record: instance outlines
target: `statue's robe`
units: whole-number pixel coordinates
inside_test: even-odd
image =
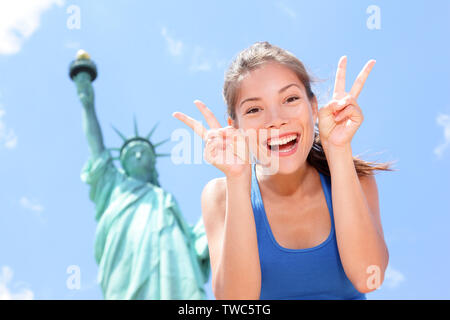
[[[207,241],[202,219],[193,227],[185,221],[173,196],[159,187],[127,176],[121,169],[115,166],[108,150],[104,150],[99,156],[90,158],[82,169],[81,179],[90,185],[90,199],[95,203],[96,211],[95,218],[98,222],[95,240],[95,258],[98,265],[98,280],[105,299],[206,299],[204,284],[209,280],[210,265]]]

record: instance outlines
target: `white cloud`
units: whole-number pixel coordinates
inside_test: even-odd
[[[397,270],[392,268],[389,265],[385,272],[384,283],[383,281],[383,286],[385,286],[392,289],[397,287],[403,282],[406,280],[404,274]]]
[[[20,202],[21,206],[25,208],[34,212],[39,213],[43,212],[44,208],[43,206],[36,201],[36,199],[32,199],[32,200],[24,196],[22,198],[21,196]]]
[[[445,114],[439,114],[437,118],[436,117],[436,121],[438,125],[443,127],[444,131],[444,137],[445,141],[434,149],[434,153],[439,157],[441,157],[445,150],[449,147],[450,143],[450,116]]]
[[[279,2],[277,2],[276,5],[281,11],[283,13],[290,17],[290,18],[295,19],[296,19],[297,15],[295,11],[283,3]]]
[[[187,44],[181,40],[176,39],[169,35],[166,27],[162,27],[161,33],[166,43],[168,52],[172,57],[181,58],[185,58],[189,61],[188,70],[192,72],[206,72],[211,71],[214,67],[220,69],[224,67],[226,63],[226,59],[218,59],[214,51],[203,47],[196,44]]]
[[[30,199],[26,196],[22,196],[19,202],[22,207],[27,210],[31,211],[34,216],[44,225],[48,222],[47,221],[46,217],[42,214],[45,208],[40,204],[38,200],[34,199]]]
[[[2,145],[6,148],[11,149],[16,148],[18,139],[13,129],[7,127],[6,123],[4,121],[3,117],[5,116],[6,112],[3,108],[3,107],[0,103],[0,145]]]
[[[175,39],[170,36],[169,35],[166,28],[164,26],[161,31],[161,34],[165,40],[168,48],[169,53],[173,56],[178,56],[182,55],[183,51],[183,42]]]
[[[209,61],[205,58],[203,53],[204,49],[200,46],[196,46],[194,49],[194,53],[193,53],[191,65],[189,66],[189,70],[192,71],[210,71],[212,67],[210,61]]]
[[[40,18],[43,13],[55,4],[59,6],[63,5],[64,1],[62,0],[14,0],[6,1],[2,0],[0,3],[0,54],[15,54],[19,52],[25,40],[29,38],[38,28],[40,24]]]
[[[29,289],[24,287],[20,288],[20,284],[18,283],[13,284],[13,289],[9,288],[11,281],[13,277],[13,271],[10,267],[6,266],[2,266],[0,273],[0,300],[32,300],[34,297],[34,293]]]

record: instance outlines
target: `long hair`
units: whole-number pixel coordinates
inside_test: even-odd
[[[227,113],[232,120],[236,119],[235,109],[237,101],[240,82],[248,73],[260,67],[268,62],[277,62],[287,67],[294,72],[305,87],[308,98],[312,100],[315,96],[311,88],[311,84],[312,80],[301,61],[288,51],[266,42],[257,42],[240,52],[232,62],[225,74],[223,93],[223,97],[227,107]],[[314,139],[312,147],[306,160],[319,171],[329,176],[331,175],[326,157],[320,139],[319,131],[316,123],[314,129]],[[386,171],[395,171],[391,168],[392,162],[381,163],[365,161],[357,157],[353,156],[354,165],[358,175],[361,176],[373,175],[375,170]]]

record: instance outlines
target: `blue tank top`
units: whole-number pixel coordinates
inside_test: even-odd
[[[341,262],[336,241],[331,194],[331,182],[330,177],[324,175],[318,171],[329,211],[331,220],[331,230],[327,239],[315,247],[303,249],[293,249],[285,248],[278,244],[273,235],[266,215],[255,171],[255,167],[253,163],[252,168],[251,199],[256,227],[261,273],[261,286],[260,299],[279,300],[293,300],[300,299],[315,300],[338,299],[366,299],[366,295],[357,291],[344,272]]]

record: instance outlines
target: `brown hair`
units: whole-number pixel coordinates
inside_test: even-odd
[[[267,62],[276,62],[286,66],[296,74],[305,87],[308,98],[312,100],[315,96],[311,88],[311,84],[312,80],[301,61],[288,51],[280,48],[267,42],[257,42],[252,45],[238,54],[229,67],[225,74],[225,78],[223,90],[223,97],[226,104],[229,117],[234,121],[236,117],[235,110],[237,100],[240,81],[250,72],[260,67]],[[326,175],[330,176],[329,166],[321,142],[317,125],[315,125],[314,140],[312,147],[306,160],[319,171]],[[365,161],[357,157],[353,157],[355,168],[359,176],[373,175],[375,170],[390,171],[394,171],[391,167],[392,162],[380,163]]]

